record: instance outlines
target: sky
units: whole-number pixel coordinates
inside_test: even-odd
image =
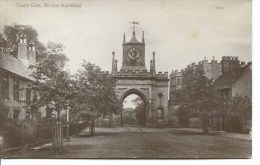
[[[66,69],[74,73],[79,69],[83,59],[100,66],[103,70],[111,71],[112,61],[112,51],[115,51],[118,62],[118,68],[121,68],[122,58],[122,49],[123,33],[126,32],[126,40],[130,40],[132,33],[130,21],[136,21],[140,22],[136,30],[137,39],[141,40],[142,31],[144,31],[146,44],[146,66],[149,71],[149,62],[152,57],[152,52],[156,51],[156,71],[169,72],[169,75],[172,70],[180,70],[185,68],[189,64],[194,62],[197,63],[206,57],[210,61],[214,55],[219,62],[223,56],[237,56],[242,61],[248,62],[252,60],[251,42],[252,38],[251,4],[251,0],[141,0],[76,0],[72,1],[68,0],[51,1],[49,0],[8,0],[0,0],[0,29],[5,25],[19,24],[32,25],[38,32],[40,41],[46,43],[49,41],[61,43],[65,46],[65,53],[69,59],[69,61]],[[81,7],[72,8],[52,7],[44,7],[44,3],[61,5],[62,3],[67,4],[72,2],[81,5]],[[23,5],[29,7],[19,7]],[[32,7],[40,5],[42,7]]]

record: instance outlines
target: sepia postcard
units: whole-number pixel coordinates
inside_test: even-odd
[[[253,86],[252,68],[253,23],[252,19],[253,1],[247,0],[84,0],[0,0],[0,150],[2,162],[15,159],[156,159],[164,160],[187,159],[209,159],[208,162],[218,159],[242,159],[248,161],[254,159],[252,140],[254,129],[252,100]]]

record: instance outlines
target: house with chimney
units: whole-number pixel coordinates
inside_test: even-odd
[[[33,118],[33,115],[30,109],[26,108],[26,102],[31,101],[37,97],[28,87],[27,89],[27,84],[34,80],[31,76],[33,70],[28,68],[31,65],[35,65],[36,61],[35,45],[31,42],[28,42],[26,35],[20,34],[18,39],[17,48],[18,48],[16,53],[15,51],[15,55],[11,55],[10,49],[5,48],[1,48],[0,53],[0,109],[6,118],[10,118],[14,120],[23,120],[26,118]]]

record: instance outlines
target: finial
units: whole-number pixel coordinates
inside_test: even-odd
[[[142,39],[142,43],[144,43],[145,42],[144,37],[144,30],[143,32]]]
[[[123,40],[123,44],[127,43],[126,42],[125,32],[124,31]]]
[[[133,35],[135,35],[135,29],[136,27],[134,26],[139,24],[139,22],[133,21],[129,23],[133,24]]]
[[[112,53],[113,57],[115,54],[114,50]]]
[[[153,56],[155,56],[155,51],[153,51]]]

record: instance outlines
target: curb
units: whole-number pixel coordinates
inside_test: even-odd
[[[29,150],[37,146],[45,144],[50,142],[53,140],[48,140],[41,142],[30,145],[30,147],[26,148],[24,148],[24,146],[19,147],[11,149],[8,150],[8,149],[4,151],[0,151],[0,154],[1,158],[5,158],[4,157],[5,154],[9,154],[17,152],[24,150]]]

